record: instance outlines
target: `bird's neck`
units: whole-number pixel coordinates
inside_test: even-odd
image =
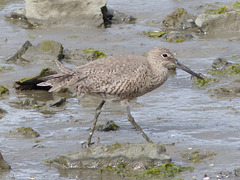
[[[151,67],[152,71],[151,72],[152,76],[151,74],[152,80],[151,78],[152,83],[156,85],[156,88],[162,85],[168,78],[168,68],[158,62],[159,63],[149,63]]]

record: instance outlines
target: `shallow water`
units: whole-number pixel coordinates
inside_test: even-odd
[[[154,142],[160,142],[166,145],[167,151],[172,158],[174,163],[194,166],[196,171],[184,173],[180,176],[186,179],[202,179],[206,174],[216,180],[216,173],[223,171],[232,171],[240,166],[240,130],[239,114],[240,104],[240,97],[226,97],[222,98],[212,97],[207,90],[193,87],[189,74],[177,69],[177,75],[171,75],[165,84],[156,90],[139,98],[131,104],[133,116],[146,133],[151,137]],[[69,49],[94,48],[102,51],[109,55],[114,54],[136,54],[140,55],[155,46],[164,46],[176,53],[176,57],[183,63],[195,71],[202,72],[210,67],[213,60],[218,57],[229,58],[239,53],[239,34],[208,35],[194,38],[193,40],[178,44],[165,42],[144,36],[142,31],[159,30],[158,26],[145,26],[150,20],[160,21],[177,7],[183,7],[196,15],[205,9],[198,8],[209,1],[177,0],[151,1],[135,0],[130,2],[126,0],[108,0],[108,6],[134,16],[138,18],[137,24],[130,24],[116,25],[108,29],[83,29],[68,27],[45,29],[27,29],[21,24],[5,20],[4,15],[13,9],[23,7],[23,1],[17,0],[5,1],[0,6],[0,66],[6,65],[3,60],[17,51],[19,46],[29,39],[35,45],[43,40],[55,40],[62,43],[65,48]],[[15,81],[21,78],[36,75],[43,67],[50,66],[56,68],[55,64],[43,64],[37,65],[13,65],[14,71],[0,72],[0,84],[10,89],[9,99],[1,100],[0,107],[8,112],[0,121],[0,149],[5,159],[12,167],[11,172],[0,172],[0,179],[77,179],[54,168],[44,165],[44,159],[53,158],[57,155],[82,151],[81,144],[87,137],[94,110],[101,100],[89,97],[79,100],[75,98],[69,98],[65,106],[56,110],[55,114],[42,114],[36,109],[21,109],[12,107],[9,102],[19,97],[35,97],[39,99],[39,95],[27,92],[17,93],[12,86]],[[100,121],[114,120],[120,126],[120,130],[116,132],[95,132],[94,141],[99,137],[102,144],[111,144],[117,142],[145,142],[141,135],[135,131],[127,120],[124,106],[117,103],[107,103],[100,117]],[[218,154],[213,158],[198,164],[189,164],[181,159],[181,155],[191,150],[201,150],[212,151]],[[36,130],[40,133],[40,143],[35,143],[33,139],[9,136],[8,132],[22,126],[29,126]],[[82,172],[80,179],[112,179],[112,177],[102,177],[98,174]],[[45,96],[49,98],[58,98],[54,95],[46,93]],[[226,2],[222,1],[211,1],[211,3],[217,2],[221,4]],[[235,1],[227,1],[231,4]],[[77,38],[69,38],[75,36]]]

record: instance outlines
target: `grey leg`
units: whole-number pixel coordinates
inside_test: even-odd
[[[152,141],[151,141],[149,137],[145,134],[141,128],[135,121],[130,112],[130,107],[128,104],[126,108],[127,110],[128,119],[131,123],[141,134],[147,141],[147,142],[152,143],[154,142]]]
[[[106,101],[104,100],[102,100],[102,101],[96,109],[95,114],[95,116],[93,120],[89,135],[87,142],[87,146],[90,147],[91,145],[91,140],[96,126],[97,120],[101,112],[101,108],[102,108]]]

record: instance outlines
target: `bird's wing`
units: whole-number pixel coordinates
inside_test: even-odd
[[[140,58],[138,63],[132,61],[132,56],[118,56],[118,58],[122,58],[122,61],[115,61],[107,59],[105,63],[99,63],[93,64],[88,67],[81,68],[81,67],[76,70],[76,76],[78,76],[78,73],[85,74],[86,78],[82,81],[75,82],[73,81],[70,83],[72,84],[76,83],[74,87],[82,88],[86,89],[88,94],[100,94],[117,95],[117,96],[126,94],[130,94],[139,91],[144,85],[145,81],[143,81],[144,75],[146,75],[149,64],[144,60]]]

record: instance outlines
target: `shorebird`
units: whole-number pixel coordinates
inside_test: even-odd
[[[148,52],[147,57],[131,55],[126,55],[110,56],[98,59],[76,68],[77,69],[71,69],[66,67],[56,59],[56,63],[61,72],[57,74],[52,75],[42,78],[43,81],[37,85],[42,86],[51,86],[50,92],[62,87],[66,87],[77,93],[77,96],[81,97],[87,94],[100,97],[102,100],[96,110],[95,114],[87,141],[87,146],[91,146],[91,141],[99,115],[103,106],[107,100],[121,101],[125,103],[129,122],[135,127],[148,142],[152,143],[153,141],[147,136],[136,122],[131,114],[130,109],[129,102],[133,99],[143,95],[161,86],[168,78],[168,67],[174,66],[183,70],[198,78],[203,79],[201,76],[179,62],[168,49],[161,47],[154,47]]]

